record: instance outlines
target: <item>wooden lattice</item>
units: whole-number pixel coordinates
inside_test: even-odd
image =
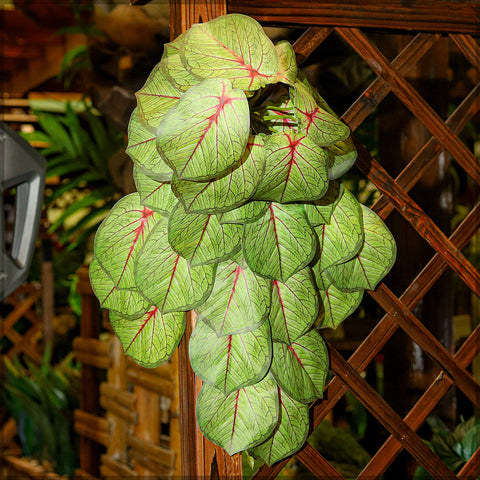
[[[208,20],[224,13],[241,13],[249,15],[266,24],[293,26],[312,25],[294,45],[299,61],[304,60],[334,31],[369,65],[377,77],[341,117],[354,132],[391,91],[431,134],[430,138],[395,179],[358,141],[359,156],[356,165],[382,194],[372,208],[384,219],[396,209],[436,253],[398,297],[384,282],[370,295],[386,313],[347,361],[329,344],[331,368],[334,375],[325,392],[325,399],[311,406],[314,430],[349,389],[389,432],[390,436],[359,475],[358,480],[380,478],[401,451],[405,450],[437,479],[474,479],[480,474],[480,448],[456,475],[429,449],[416,432],[453,384],[476,406],[480,407],[480,387],[467,369],[480,350],[480,328],[476,328],[453,356],[414,315],[414,309],[445,271],[451,268],[475,295],[480,296],[480,274],[461,252],[479,230],[480,215],[478,202],[448,238],[409,193],[441,152],[448,152],[476,185],[480,184],[480,163],[458,136],[468,122],[478,113],[480,85],[479,81],[445,122],[404,76],[408,73],[441,37],[448,37],[480,75],[480,48],[473,35],[477,33],[478,9],[476,2],[432,1],[401,2],[396,0],[355,2],[290,2],[271,0],[264,2],[238,1],[171,1],[172,36],[176,36],[195,22]],[[423,351],[436,361],[442,370],[403,420],[393,409],[360,375],[400,327]],[[186,338],[180,346],[180,385],[186,396],[181,402],[183,475],[241,477],[240,458],[236,456],[230,459],[198,434],[193,422],[193,395],[198,388],[188,364]],[[362,27],[382,28],[384,36],[404,28],[418,33],[391,62],[366,35]],[[319,478],[343,479],[342,475],[316,450],[307,443],[295,457]],[[275,478],[286,464],[287,459],[271,467],[264,465],[255,473],[254,478]]]

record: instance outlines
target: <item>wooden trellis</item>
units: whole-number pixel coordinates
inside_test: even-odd
[[[370,295],[386,313],[347,361],[329,344],[331,368],[334,375],[325,392],[325,399],[312,405],[313,429],[317,427],[347,391],[351,391],[389,432],[390,436],[360,473],[358,479],[380,478],[401,451],[405,450],[437,479],[473,479],[480,475],[480,448],[456,475],[427,447],[416,432],[453,384],[476,406],[480,407],[480,387],[467,369],[480,350],[480,327],[476,328],[455,354],[448,352],[413,313],[415,307],[447,269],[453,270],[473,293],[480,297],[480,274],[461,252],[480,228],[479,203],[448,238],[409,193],[441,152],[447,152],[476,184],[480,184],[480,163],[457,135],[478,112],[480,87],[479,81],[447,120],[443,121],[405,77],[408,73],[442,36],[450,39],[480,76],[480,48],[473,35],[479,34],[478,27],[480,5],[476,2],[421,0],[406,2],[398,0],[333,1],[321,2],[297,1],[221,1],[171,0],[172,37],[176,36],[197,22],[206,21],[226,13],[241,13],[249,15],[266,25],[309,27],[294,46],[301,63],[333,32],[344,40],[369,66],[377,77],[343,115],[343,119],[354,132],[391,91],[430,133],[431,137],[410,161],[396,179],[357,142],[359,156],[356,165],[382,193],[373,208],[384,220],[395,208],[436,253],[398,297],[384,282]],[[393,409],[360,375],[400,327],[422,350],[438,363],[442,370],[403,420]],[[241,459],[238,455],[231,458],[203,438],[194,423],[194,395],[199,387],[188,364],[188,332],[180,347],[179,356],[181,398],[182,472],[188,479],[194,476],[241,478]],[[416,35],[391,62],[365,34],[365,28],[378,28],[386,35],[406,30]],[[318,478],[342,479],[342,475],[316,450],[307,443],[295,456]],[[287,459],[271,467],[264,465],[255,473],[254,478],[274,478],[286,464]]]

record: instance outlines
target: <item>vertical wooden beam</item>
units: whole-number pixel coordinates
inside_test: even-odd
[[[242,479],[242,468],[241,455],[230,456],[222,449],[214,445],[203,437],[197,426],[195,416],[195,400],[201,387],[201,381],[194,374],[190,366],[188,354],[188,343],[195,321],[194,312],[188,312],[186,332],[179,346],[178,353],[179,387],[179,420],[181,439],[181,456],[182,476],[186,478],[225,479]],[[227,13],[226,0],[170,0],[170,36],[171,40],[187,30],[193,23],[202,23]]]

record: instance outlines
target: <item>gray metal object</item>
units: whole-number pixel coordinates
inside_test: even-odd
[[[0,122],[0,233],[0,300],[2,300],[17,288],[26,279],[34,251],[42,209],[46,163],[45,159],[21,137],[4,123]],[[15,222],[11,252],[7,252],[5,246],[5,221],[3,195],[6,189],[16,188],[15,203]]]

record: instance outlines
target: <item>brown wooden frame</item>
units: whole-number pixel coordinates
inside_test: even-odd
[[[457,136],[467,123],[480,110],[480,82],[468,95],[447,121],[443,121],[405,78],[409,70],[442,35],[448,35],[480,75],[480,48],[472,36],[479,34],[478,26],[480,5],[476,2],[421,0],[406,2],[400,0],[330,1],[323,2],[270,0],[261,2],[250,0],[171,0],[171,34],[173,38],[197,22],[205,21],[226,13],[240,13],[249,15],[266,25],[309,27],[294,47],[301,63],[332,31],[336,31],[368,64],[378,77],[342,116],[353,132],[389,92],[393,92],[411,112],[432,134],[431,138],[395,179],[357,142],[359,157],[356,164],[383,194],[373,208],[384,220],[395,208],[437,252],[398,298],[383,282],[371,295],[386,314],[347,361],[330,345],[331,366],[334,376],[325,391],[325,400],[312,404],[313,428],[317,426],[348,389],[363,403],[391,435],[361,473],[359,479],[379,478],[404,448],[436,478],[449,479],[476,478],[480,473],[480,448],[457,475],[453,474],[437,456],[426,446],[415,432],[451,386],[455,384],[475,406],[480,407],[480,386],[466,369],[480,351],[480,327],[475,329],[457,352],[453,356],[414,315],[413,309],[447,268],[451,268],[476,295],[480,297],[480,274],[461,252],[480,227],[479,203],[474,207],[467,217],[448,238],[408,194],[440,152],[447,151],[476,183],[480,185],[480,166],[473,154]],[[403,419],[359,376],[399,327],[443,368],[438,376],[407,415]],[[237,456],[231,457],[201,437],[194,421],[194,397],[199,385],[188,363],[188,331],[180,346],[179,357],[181,396],[181,415],[183,474],[189,478],[200,476],[231,478],[241,478],[241,459]],[[361,28],[373,28],[394,32],[408,30],[417,34],[391,63],[363,33]],[[308,469],[320,478],[344,478],[308,443],[295,455]],[[271,467],[264,465],[255,473],[254,478],[274,478],[286,464],[287,459]],[[191,317],[189,324],[190,332],[194,321]]]

